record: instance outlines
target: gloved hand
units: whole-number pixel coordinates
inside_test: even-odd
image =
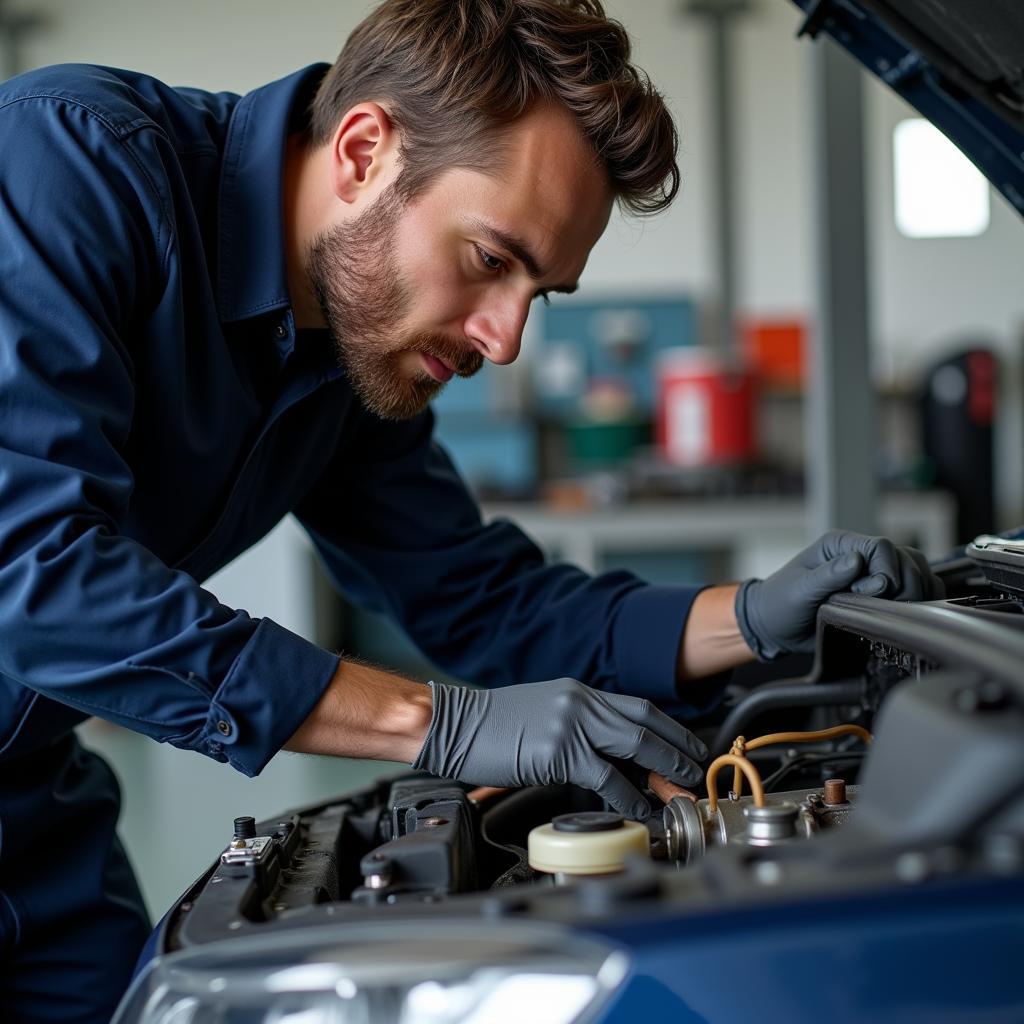
[[[644,699],[597,691],[571,678],[486,690],[478,690],[432,682],[433,712],[428,732],[413,767],[444,777],[481,785],[509,787],[569,783],[596,791],[621,814],[644,819],[651,812],[647,802],[610,759],[632,760],[682,786],[693,786],[703,774],[692,758],[703,761],[709,753],[696,737]]]
[[[887,539],[834,529],[825,534],[767,579],[748,579],[739,588],[735,603],[736,616],[743,638],[761,661],[769,661],[783,653],[810,652],[814,647],[817,609],[834,593],[848,590],[856,594],[910,601],[939,599],[944,596],[944,585],[931,571],[924,555],[914,548],[897,546]]]

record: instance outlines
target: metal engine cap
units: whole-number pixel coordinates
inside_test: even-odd
[[[761,807],[751,805],[743,808],[743,814],[749,821],[764,822],[787,822],[795,819],[798,812],[797,806],[791,802],[785,801],[777,804],[767,804]]]
[[[554,817],[551,823],[555,831],[559,832],[582,833],[588,833],[614,831],[623,827],[624,823],[623,816],[613,812],[596,812],[581,812],[565,814]]]
[[[769,804],[762,807],[748,806],[744,808],[743,813],[748,823],[746,838],[748,844],[758,846],[767,846],[796,837],[796,824],[799,811],[797,805],[788,801],[775,804]]]

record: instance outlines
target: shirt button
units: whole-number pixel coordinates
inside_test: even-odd
[[[277,338],[282,340],[288,337],[288,330],[284,324],[278,324],[275,328],[274,334]]]
[[[231,733],[231,726],[226,720],[221,720],[217,722],[217,729],[222,735],[227,736]]]

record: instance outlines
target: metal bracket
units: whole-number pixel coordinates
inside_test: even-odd
[[[273,836],[259,836],[253,838],[233,840],[229,846],[221,855],[220,862],[225,865],[242,865],[246,866],[258,864],[266,860],[272,848],[274,840]]]
[[[808,11],[797,32],[797,39],[807,36],[812,39],[816,39],[825,22],[832,12],[833,0],[814,0]]]
[[[894,88],[901,84],[909,82],[923,73],[927,66],[918,53],[910,51],[895,66],[881,74],[882,79],[890,86]]]
[[[838,17],[841,8],[846,18],[854,18],[862,21],[865,13],[849,0],[812,0],[802,23],[797,33],[797,39],[806,35],[813,40],[817,38],[822,29],[827,29],[833,35],[832,26],[825,24],[835,16],[837,21],[841,21],[842,17]]]

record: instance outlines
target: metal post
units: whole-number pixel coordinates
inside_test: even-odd
[[[833,527],[876,533],[877,488],[874,463],[876,447],[875,403],[870,370],[870,358],[863,163],[863,127],[862,72],[857,64],[828,39],[819,39],[812,48],[813,159],[815,164],[817,299],[806,422],[808,522],[815,535]]]
[[[5,5],[4,0],[0,0],[0,81],[26,70],[22,58],[22,41],[32,31],[45,27],[45,19],[38,15],[27,13],[10,12],[4,9]]]
[[[707,23],[711,39],[711,130],[714,136],[716,195],[716,238],[718,250],[719,314],[720,318],[719,351],[727,361],[735,357],[736,308],[735,205],[735,186],[736,172],[733,148],[734,106],[732,85],[733,73],[729,42],[731,23],[751,9],[750,0],[689,0],[684,9],[685,13],[703,18]]]
[[[731,82],[731,64],[729,56],[729,20],[734,14],[722,12],[717,17],[709,18],[712,41],[713,79],[715,84],[712,103],[718,185],[716,199],[717,215],[716,219],[719,262],[720,330],[719,342],[721,355],[727,359],[735,353],[734,333],[736,320],[735,297],[735,282],[736,272],[734,231],[735,173],[732,141],[733,109]]]

